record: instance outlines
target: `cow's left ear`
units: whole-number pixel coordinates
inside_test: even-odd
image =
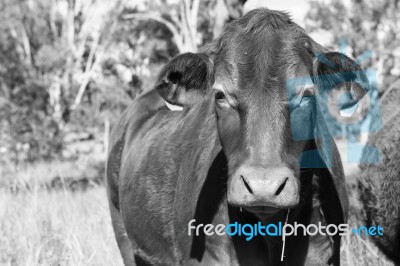
[[[336,103],[341,110],[345,110],[353,107],[369,90],[369,82],[365,73],[357,63],[343,54],[336,52],[331,52],[327,53],[321,53],[316,55],[313,64],[313,76],[314,82],[318,87],[319,94],[326,99],[335,91],[339,97],[336,98]]]
[[[199,53],[186,53],[177,56],[170,61],[162,70],[156,83],[155,88],[165,101],[171,104],[180,106],[189,105],[205,94],[211,81],[211,62],[207,55]]]

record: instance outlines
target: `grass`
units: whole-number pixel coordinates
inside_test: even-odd
[[[342,238],[341,251],[341,265],[346,266],[393,266],[394,264],[387,259],[376,247],[369,239],[357,236],[352,235]]]
[[[96,186],[84,191],[71,192],[67,190],[48,190],[43,188],[34,176],[41,173],[48,173],[42,165],[16,175],[15,181],[11,184],[21,186],[20,190],[10,189],[0,185],[0,266],[7,265],[24,265],[28,266],[45,265],[123,265],[112,229],[105,190],[104,186]],[[359,237],[351,235],[342,238],[341,255],[341,263],[345,266],[392,266],[393,264],[387,260],[368,237]],[[349,184],[349,192],[351,205],[349,223],[351,227],[362,225],[361,208],[354,185],[355,179],[354,175],[348,178]],[[47,177],[39,182],[45,182]]]
[[[386,258],[384,254],[376,247],[372,240],[372,236],[368,237],[362,235],[358,236],[352,234],[347,236],[342,237],[341,246],[341,265],[346,266],[393,266],[394,264]],[[353,175],[346,176],[347,186],[350,204],[349,213],[349,217],[347,222],[351,228],[359,227],[366,224],[363,222],[362,207],[357,191],[356,186],[357,177],[358,173],[351,174]]]
[[[342,238],[341,245],[341,265],[346,266],[393,266],[394,264],[385,257],[379,249],[375,246],[370,237],[351,235],[349,235]],[[350,217],[348,222],[351,228],[358,227],[363,224],[360,220],[356,220],[354,213],[351,213]]]
[[[67,191],[57,191],[37,190],[15,194],[5,189],[0,189],[0,265],[97,265],[123,265],[113,233],[106,198],[106,193],[104,187],[97,187],[84,192],[71,193]]]

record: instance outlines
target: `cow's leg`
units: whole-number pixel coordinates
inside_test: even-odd
[[[128,266],[136,266],[132,245],[132,244],[127,235],[124,224],[123,222],[121,213],[117,207],[111,201],[109,202],[111,215],[112,223],[117,243],[125,265]]]

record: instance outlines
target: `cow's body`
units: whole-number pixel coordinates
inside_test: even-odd
[[[346,220],[348,201],[340,157],[326,126],[317,101],[303,95],[310,81],[319,86],[322,94],[334,87],[348,95],[341,104],[352,105],[365,94],[362,89],[354,91],[355,86],[336,86],[346,82],[364,82],[362,74],[349,75],[356,64],[338,53],[325,53],[325,59],[345,65],[332,70],[315,60],[320,48],[284,13],[262,9],[251,12],[226,28],[219,40],[203,53],[181,55],[173,59],[162,71],[154,89],[136,99],[115,125],[111,135],[107,169],[107,183],[111,214],[117,241],[126,265],[339,265],[340,235],[290,236],[286,238],[285,257],[281,262],[282,238],[257,236],[247,242],[243,236],[205,235],[202,230],[198,236],[189,235],[188,224],[194,218],[196,224],[227,224],[236,222],[254,224],[260,221],[264,224],[282,222],[307,224],[340,224]],[[304,82],[297,84],[301,96],[286,91],[286,82],[299,74]],[[172,112],[166,106],[164,100],[184,107],[181,112]],[[346,80],[341,76],[340,71],[346,72]]]
[[[125,112],[113,131],[110,143],[111,147],[108,165],[108,182],[111,204],[119,207],[125,222],[126,231],[134,246],[126,253],[135,254],[138,266],[144,260],[150,265],[279,265],[282,246],[280,239],[268,239],[257,238],[247,242],[240,238],[234,242],[227,236],[198,237],[188,236],[188,222],[194,218],[198,223],[227,224],[241,219],[243,223],[257,223],[255,219],[245,212],[238,214],[239,209],[231,207],[229,212],[225,194],[226,188],[226,162],[220,146],[215,125],[215,116],[210,101],[205,101],[195,109],[173,112],[168,109],[163,100],[154,90],[137,99]],[[337,263],[339,239],[319,236],[311,239],[288,237],[285,256],[291,263],[285,265],[325,265]],[[312,185],[310,175],[305,173],[303,185],[307,192],[304,203],[289,219],[304,224],[323,222],[328,223],[323,216],[318,189],[311,190]],[[314,188],[318,188],[317,184],[318,178],[315,174]]]

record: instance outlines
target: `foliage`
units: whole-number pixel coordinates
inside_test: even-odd
[[[242,15],[242,6],[247,0],[234,0],[230,1],[226,0],[181,0],[177,1],[157,1],[149,2],[139,10],[125,10],[124,19],[131,19],[149,21],[155,21],[169,31],[171,39],[179,52],[179,53],[188,52],[196,52],[200,46],[211,41],[220,34],[225,23]]]
[[[334,48],[343,52],[351,57],[356,58],[358,63],[365,68],[369,68],[376,70],[378,86],[378,92],[370,95],[370,110],[374,109],[378,103],[378,94],[381,95],[400,77],[400,36],[398,30],[400,23],[400,6],[398,0],[363,1],[355,0],[346,1],[340,0],[329,0],[327,1],[311,1],[309,10],[306,16],[306,27],[307,31],[315,33],[321,33],[325,32],[332,37],[330,48]],[[342,128],[332,128],[333,135],[340,135],[340,131],[346,132],[347,138],[355,140],[359,136],[361,124],[354,125],[343,125]],[[374,125],[380,125],[380,112],[371,113],[370,131],[375,131]],[[365,120],[362,122],[367,122],[370,120]]]
[[[198,47],[211,40],[228,20],[241,15],[241,8],[244,1],[211,0],[143,1],[139,3],[122,0],[105,1],[63,0],[59,1],[45,0],[5,0],[0,5],[0,29],[4,34],[0,35],[0,162],[16,163],[60,157],[67,144],[66,139],[71,134],[77,134],[87,132],[102,140],[117,115],[140,93],[152,87],[160,67],[177,54],[184,51],[196,51]],[[216,6],[223,12],[216,13]]]
[[[326,1],[311,1],[309,10],[306,17],[306,29],[312,32],[324,30],[330,33],[333,37],[332,43],[346,44],[351,47],[351,51],[346,51],[354,58],[358,57],[359,61],[363,66],[372,68],[377,70],[379,78],[379,89],[381,93],[387,89],[400,75],[400,34],[398,30],[400,26],[400,1],[396,0],[365,1],[355,0],[345,1],[341,0],[330,0]],[[370,55],[368,51],[373,51]]]

